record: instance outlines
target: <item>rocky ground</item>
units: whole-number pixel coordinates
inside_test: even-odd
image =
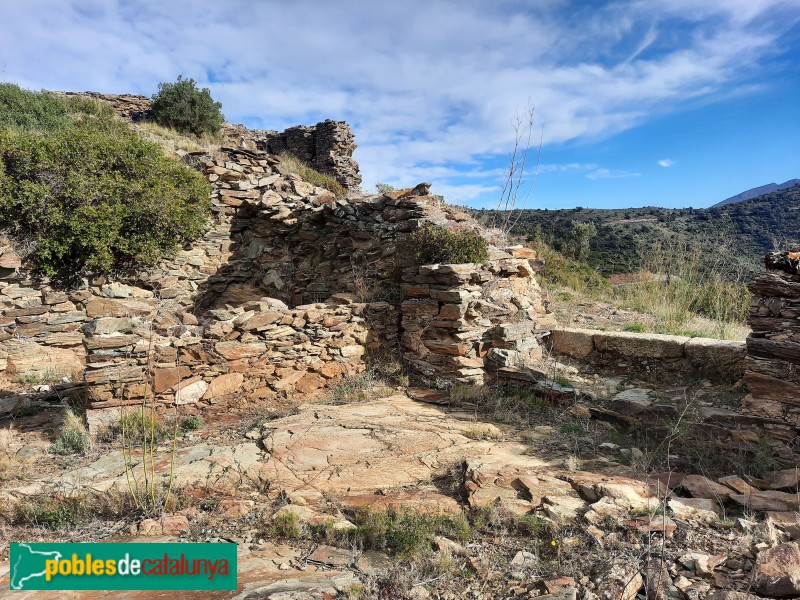
[[[800,562],[797,471],[782,467],[772,456],[745,455],[735,448],[720,448],[691,427],[704,408],[736,403],[742,394],[736,386],[583,373],[562,364],[559,373],[589,393],[564,406],[545,402],[520,388],[398,389],[389,395],[372,392],[359,402],[343,403],[335,395],[316,403],[238,409],[206,415],[201,428],[181,433],[175,458],[174,493],[162,518],[148,518],[131,506],[119,438],[99,442],[84,456],[58,456],[48,450],[62,419],[61,408],[39,405],[5,419],[0,442],[0,491],[5,505],[1,540],[117,541],[158,540],[226,541],[239,543],[239,592],[218,597],[294,599],[340,598],[705,598],[797,597],[800,593]],[[669,404],[673,409],[645,428],[618,419]],[[165,479],[169,472],[170,441],[159,446],[157,472]],[[8,585],[8,547],[0,545],[0,586]]]

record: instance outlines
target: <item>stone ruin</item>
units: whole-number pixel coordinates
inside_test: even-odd
[[[702,408],[705,427],[755,444],[764,436],[793,446],[800,428],[799,380],[794,367],[800,357],[793,331],[800,304],[800,277],[794,252],[768,256],[767,271],[753,279],[752,334],[746,343],[664,336],[558,328],[544,308],[535,275],[541,264],[529,248],[492,246],[488,263],[481,265],[408,265],[397,253],[397,241],[427,221],[450,227],[480,228],[468,215],[449,207],[425,188],[343,199],[284,170],[277,156],[259,147],[278,151],[296,143],[306,145],[299,155],[313,159],[311,128],[293,128],[272,138],[231,125],[225,133],[240,145],[223,148],[213,155],[192,154],[183,158],[203,172],[212,185],[212,225],[203,237],[154,268],[121,280],[91,279],[78,289],[60,290],[30,274],[9,244],[0,249],[0,373],[8,378],[48,381],[64,377],[87,390],[90,420],[100,421],[109,410],[156,396],[163,410],[176,403],[188,410],[223,410],[227,404],[286,397],[295,392],[313,394],[365,369],[368,355],[390,352],[400,356],[413,372],[431,382],[481,383],[505,378],[539,387],[546,376],[535,368],[544,351],[602,367],[664,369],[739,380],[743,372],[750,391],[740,412],[718,407]],[[145,97],[97,95],[129,119],[146,118],[148,102]],[[571,397],[575,392],[552,383],[544,393]]]
[[[413,371],[432,380],[479,383],[492,376],[493,366],[535,358],[540,349],[530,334],[549,324],[535,279],[533,253],[521,247],[492,248],[487,264],[405,266],[397,254],[397,241],[427,220],[448,226],[479,228],[468,216],[444,205],[438,197],[391,193],[355,199],[340,198],[282,169],[278,156],[242,148],[224,148],[213,155],[192,154],[185,159],[201,170],[212,184],[212,225],[202,238],[151,269],[117,281],[98,276],[76,289],[57,289],[25,269],[10,244],[0,252],[0,307],[0,373],[8,378],[53,381],[65,377],[86,390],[90,427],[95,428],[118,411],[117,407],[156,397],[160,411],[179,404],[185,410],[224,411],[230,404],[315,393],[365,369],[367,355],[390,352],[403,355]],[[12,410],[13,399],[5,401],[4,410]]]
[[[358,164],[352,156],[356,148],[354,133],[346,122],[328,119],[311,126],[302,125],[289,128],[281,132],[270,130],[253,130],[237,124],[224,124],[222,132],[229,145],[246,149],[263,151],[273,154],[288,152],[319,172],[334,177],[348,192],[359,194],[362,180]],[[135,122],[152,120],[151,100],[145,96],[129,94],[106,94],[95,92],[55,92],[67,96],[86,96],[109,103],[117,114],[124,119]]]
[[[354,134],[346,122],[327,119],[312,126],[295,126],[280,132],[267,130],[261,131],[248,130],[241,138],[241,145],[254,144],[255,148],[273,154],[289,152],[319,172],[331,175],[349,191],[359,192],[362,180],[358,164],[351,156],[356,148]]]

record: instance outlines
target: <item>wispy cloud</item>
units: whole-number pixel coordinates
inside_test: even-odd
[[[666,168],[668,168],[676,164],[676,161],[672,159],[666,158],[658,161],[657,161],[659,166]]]
[[[150,0],[31,0],[6,7],[0,27],[0,68],[3,78],[33,88],[88,90],[152,94],[160,81],[173,81],[179,72],[209,86],[230,121],[273,129],[330,118],[347,120],[354,126],[365,184],[386,181],[412,185],[426,178],[468,199],[492,189],[499,176],[495,171],[513,145],[512,115],[528,102],[536,108],[537,123],[544,123],[544,148],[569,141],[605,138],[697,101],[729,95],[779,47],[778,40],[800,14],[800,0],[672,0],[658,3],[630,0],[576,9],[557,0],[537,3],[485,3],[415,0],[399,3],[286,1]],[[597,179],[629,176],[593,166],[582,169]],[[485,181],[466,181],[463,175],[468,169],[486,173]]]
[[[556,173],[575,172],[590,171],[598,168],[597,164],[589,163],[566,163],[562,164],[540,164],[537,170],[538,173]]]
[[[603,168],[599,168],[587,174],[586,177],[591,180],[614,179],[618,179],[641,176],[641,173],[635,172],[620,171]]]

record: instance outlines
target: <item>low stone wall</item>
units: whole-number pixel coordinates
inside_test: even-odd
[[[537,328],[551,324],[542,304],[539,287],[535,280],[530,260],[534,255],[530,250],[522,248],[508,248],[504,257],[490,261],[487,265],[434,265],[411,268],[403,273],[402,333],[401,348],[404,358],[419,372],[432,379],[479,383],[495,369],[541,358],[541,350],[535,333]]]
[[[548,344],[553,352],[586,362],[613,367],[628,367],[659,368],[672,371],[693,371],[705,377],[727,378],[735,381],[741,378],[744,372],[746,349],[745,342],[656,334],[648,334],[563,328],[552,330]]]
[[[747,341],[748,352],[745,377],[750,394],[742,403],[750,413],[782,422],[787,430],[786,437],[800,432],[800,252],[774,252],[765,257],[766,272],[755,275],[748,286],[753,295],[748,322],[753,330]]]
[[[395,311],[387,303],[337,305],[317,304],[289,308],[279,300],[265,299],[235,308],[211,310],[205,316],[203,326],[187,329],[179,322],[174,323],[171,337],[141,331],[157,322],[159,314],[148,320],[109,316],[96,319],[86,339],[88,361],[85,377],[88,387],[90,409],[140,402],[141,397],[154,395],[163,405],[212,404],[233,398],[262,399],[299,393],[312,394],[334,380],[365,370],[364,355],[368,347],[380,348],[397,335]],[[376,320],[382,327],[373,327]]]

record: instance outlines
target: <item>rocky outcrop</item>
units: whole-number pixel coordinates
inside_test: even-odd
[[[777,439],[789,442],[795,439],[800,431],[800,274],[798,268],[800,253],[788,251],[768,254],[765,259],[766,272],[756,275],[748,286],[753,296],[748,322],[753,330],[747,340],[747,357],[745,377],[750,394],[742,403],[752,414],[773,420],[772,435]]]
[[[144,121],[152,119],[151,100],[146,96],[131,94],[107,94],[96,92],[54,92],[57,94],[67,96],[86,96],[109,103],[116,113],[123,118],[133,122]]]

